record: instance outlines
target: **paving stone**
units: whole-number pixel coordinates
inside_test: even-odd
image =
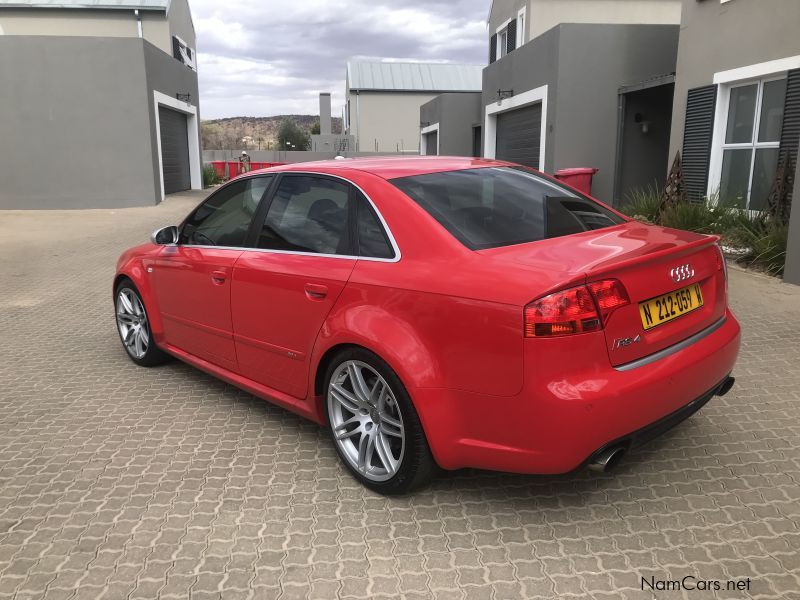
[[[137,368],[125,356],[114,328],[110,278],[118,255],[160,225],[177,222],[203,197],[200,193],[175,194],[157,207],[103,211],[4,211],[0,217],[0,599],[172,598],[176,599],[379,598],[651,598],[640,589],[642,576],[670,579],[689,573],[711,579],[752,578],[751,592],[716,596],[800,599],[800,289],[731,267],[730,296],[743,328],[742,354],[735,370],[737,385],[726,397],[714,399],[687,422],[627,457],[615,473],[599,476],[582,473],[553,479],[462,470],[444,474],[429,487],[405,498],[384,498],[363,489],[344,472],[323,429],[176,361],[153,370]]]

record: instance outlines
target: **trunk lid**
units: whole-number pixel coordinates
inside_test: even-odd
[[[618,279],[627,291],[631,304],[615,310],[607,319],[603,328],[610,363],[617,366],[642,358],[681,341],[719,320],[725,313],[727,302],[724,270],[719,252],[715,246],[716,237],[643,224],[632,221],[617,226],[536,242],[481,251],[482,255],[504,263],[510,262],[545,272],[542,278],[552,285],[548,290],[526,300],[528,302],[548,293],[579,283],[589,283],[606,279]],[[702,305],[661,324],[645,329],[639,303],[695,285],[699,286]],[[673,277],[673,269],[678,269],[677,277]]]

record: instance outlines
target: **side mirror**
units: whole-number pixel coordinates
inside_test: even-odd
[[[151,236],[151,240],[154,244],[165,245],[176,244],[178,240],[178,228],[175,226],[167,226],[153,232]]]

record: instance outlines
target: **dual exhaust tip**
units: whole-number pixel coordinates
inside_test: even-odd
[[[592,458],[588,465],[589,470],[602,473],[610,471],[617,466],[627,450],[627,443],[623,442],[603,450]],[[714,393],[717,396],[724,396],[730,391],[735,382],[735,377],[729,376],[721,383]]]

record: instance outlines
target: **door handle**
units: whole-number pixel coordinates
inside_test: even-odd
[[[221,285],[225,283],[227,277],[227,273],[223,271],[213,271],[211,274],[211,278],[214,284]]]
[[[306,295],[309,299],[314,300],[320,300],[324,299],[327,295],[328,291],[327,287],[319,284],[307,283],[304,287]]]

